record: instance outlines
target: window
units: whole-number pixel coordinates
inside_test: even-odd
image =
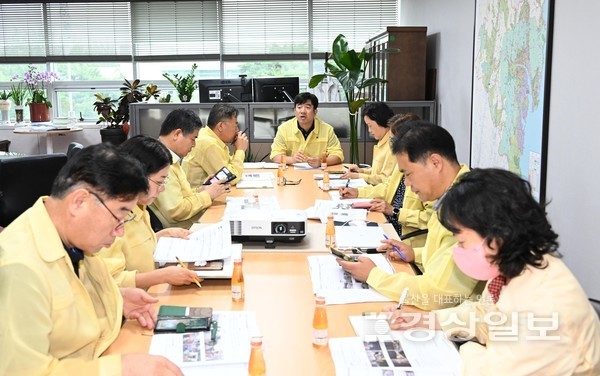
[[[33,61],[33,57],[46,57],[45,41],[44,22],[42,4],[0,4],[0,41],[0,57],[9,58],[15,58],[15,60],[26,60],[29,62]],[[41,61],[37,59],[34,61]]]

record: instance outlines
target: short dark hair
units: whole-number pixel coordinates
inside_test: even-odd
[[[218,103],[213,106],[208,116],[207,125],[210,129],[214,129],[214,128],[219,122],[233,118],[237,118],[239,111],[234,107],[228,104],[222,103]]]
[[[374,121],[381,127],[388,128],[389,126],[388,121],[394,116],[394,112],[388,105],[383,102],[369,102],[364,105],[362,111],[362,115],[365,116]]]
[[[394,154],[406,153],[411,162],[423,161],[430,155],[435,153],[440,155],[451,162],[458,163],[455,148],[454,140],[448,131],[441,127],[426,121],[410,121],[403,124],[391,140],[392,150]]]
[[[422,119],[419,116],[411,112],[401,114],[397,114],[391,117],[388,121],[388,125],[393,135],[399,134],[400,127],[407,122],[412,121],[417,121]]]
[[[499,246],[498,252],[494,259],[502,275],[508,278],[513,278],[519,275],[527,265],[543,269],[543,255],[550,253],[559,258],[557,236],[547,219],[544,206],[539,204],[531,195],[531,184],[510,171],[495,169],[474,169],[462,177],[446,194],[442,200],[438,215],[442,225],[455,234],[462,228],[472,229],[487,240],[488,247],[494,239]]]
[[[308,101],[310,101],[315,109],[319,108],[318,107],[318,99],[314,94],[307,92],[302,92],[297,95],[294,99],[294,107],[298,106],[298,105],[306,103]]]
[[[144,168],[146,176],[156,173],[172,163],[172,157],[170,152],[164,144],[155,138],[140,135],[129,139],[119,146],[120,151],[131,156],[139,161]]]
[[[161,125],[159,136],[165,136],[178,129],[181,129],[183,134],[186,135],[190,134],[202,127],[202,123],[198,115],[191,110],[188,109],[178,108],[169,113]]]
[[[148,190],[148,182],[141,163],[134,158],[121,152],[114,145],[103,143],[86,147],[72,157],[59,172],[53,183],[51,197],[62,198],[73,189],[82,186],[87,186],[106,195],[110,199],[122,199],[129,200]]]

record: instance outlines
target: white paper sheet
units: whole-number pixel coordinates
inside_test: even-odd
[[[202,228],[190,234],[189,239],[162,237],[158,240],[154,256],[154,260],[159,263],[177,262],[176,256],[183,262],[191,262],[216,260],[231,257],[231,240],[230,225],[228,221],[222,221]]]
[[[377,292],[365,283],[358,282],[348,273],[346,273],[336,261],[335,256],[331,255],[324,256],[307,256],[314,293],[324,296],[328,305],[367,302],[372,302],[391,301]],[[393,268],[387,259],[381,254],[372,254],[363,256],[370,257],[376,265],[386,272],[393,274],[394,272]]]
[[[366,220],[367,214],[368,213],[366,209],[351,209],[350,206],[345,203],[341,204],[342,203],[329,200],[320,200],[319,199],[315,200],[315,204],[316,205],[305,210],[309,219],[319,219],[322,223],[326,223],[328,215],[334,215],[334,221],[345,222],[351,220]]]
[[[309,165],[309,164],[305,162],[300,162],[302,163],[294,163],[293,165],[295,169],[300,170],[319,170],[320,168],[320,166],[316,167],[313,167]]]
[[[278,169],[279,164],[278,163],[270,162],[244,162],[243,165],[244,169]]]
[[[243,173],[241,179],[237,184],[236,187],[240,189],[255,188],[274,188],[273,180],[275,179],[275,175],[270,172],[251,172],[249,173]]]
[[[242,374],[247,371],[247,367],[250,351],[250,338],[259,334],[256,322],[256,312],[242,311],[222,311],[213,313],[213,319],[218,322],[217,338],[215,342],[211,341],[211,331],[173,334],[155,334],[152,338],[149,354],[164,356],[179,366],[186,375],[206,374],[209,370],[211,375],[216,374]]]
[[[341,176],[344,174],[342,173],[337,174],[333,173],[329,173],[330,179],[332,180],[336,179],[341,179]],[[314,174],[313,177],[314,180],[322,180],[324,174]]]
[[[254,202],[254,197],[251,195],[247,196],[241,197],[226,197],[226,206],[223,217],[225,217],[241,210],[259,209],[260,210],[279,210],[280,206],[276,196],[272,196],[258,195],[258,206]]]
[[[369,226],[361,225],[335,226],[336,238],[337,247],[342,249],[355,247],[362,248],[376,248],[382,245],[381,240],[386,238],[384,236],[385,232],[381,226]]]
[[[348,184],[348,187],[355,188],[366,187],[368,185],[364,179],[360,178],[361,179],[349,179],[350,180],[348,183],[348,179],[335,179],[330,181],[330,186],[329,190],[338,190],[339,188],[346,187],[346,184]],[[317,184],[320,189],[323,189],[323,184],[322,180],[318,180]]]
[[[199,270],[195,273],[200,277],[206,279],[231,279],[233,272],[234,265],[233,264],[233,259],[242,259],[242,244],[232,244],[231,249],[231,257],[223,259],[223,270]]]

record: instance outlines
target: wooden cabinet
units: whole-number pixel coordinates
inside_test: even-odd
[[[426,99],[426,60],[427,38],[427,27],[387,27],[385,31],[371,38],[367,43],[367,47],[372,53],[387,48],[396,48],[400,51],[396,53],[382,54],[375,55],[368,68],[368,77],[378,77],[386,79],[388,83],[375,86],[370,90],[369,96],[377,101],[417,101]]]

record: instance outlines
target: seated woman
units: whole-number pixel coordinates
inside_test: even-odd
[[[148,181],[149,189],[147,193],[140,195],[136,206],[133,211],[136,215],[133,221],[126,223],[124,236],[116,240],[111,247],[102,249],[99,254],[105,261],[112,275],[120,287],[131,287],[148,288],[153,285],[164,283],[168,283],[172,285],[188,285],[195,282],[196,275],[193,271],[174,266],[156,269],[153,256],[158,238],[162,236],[186,238],[190,231],[182,228],[168,228],[155,233],[152,229],[147,208],[164,189],[164,185],[171,163],[171,155],[167,148],[159,141],[153,138],[140,136],[129,139],[120,146],[121,151],[135,158],[141,162],[145,170]]]
[[[346,165],[350,169],[340,178],[345,179],[352,179],[363,178],[368,184],[375,185],[384,182],[392,173],[396,167],[396,159],[389,146],[390,136],[390,128],[388,122],[394,115],[393,111],[383,102],[372,102],[365,105],[362,111],[364,120],[368,128],[369,133],[379,142],[373,148],[373,159],[371,168],[361,168],[356,165]]]
[[[449,335],[469,340],[459,348],[463,363],[463,374],[472,375],[600,375],[600,322],[579,283],[560,258],[556,233],[552,229],[546,217],[544,208],[532,197],[530,184],[509,171],[493,169],[474,169],[450,189],[443,199],[439,212],[440,222],[454,234],[459,244],[452,253],[457,266],[468,276],[488,282],[479,302],[464,303],[458,307],[426,313],[411,312],[407,309],[394,311],[390,318],[391,329],[408,329],[416,326],[442,329]]]

